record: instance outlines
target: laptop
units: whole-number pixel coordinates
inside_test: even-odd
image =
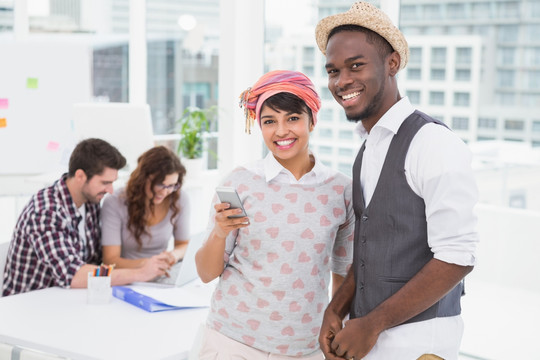
[[[189,242],[183,259],[171,267],[169,271],[169,277],[165,276],[161,276],[148,282],[134,282],[133,285],[147,285],[163,287],[180,287],[199,278],[196,267],[195,254],[202,245],[206,237],[206,232],[201,232],[192,236]]]

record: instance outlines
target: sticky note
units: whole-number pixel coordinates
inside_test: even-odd
[[[49,141],[46,147],[47,150],[50,151],[57,151],[59,147],[59,143],[58,143],[54,141]]]
[[[6,118],[0,118],[0,128],[3,128],[7,126],[7,122]]]
[[[9,105],[9,102],[7,98],[0,98],[0,109],[8,109]]]
[[[36,78],[27,78],[27,88],[32,89],[37,89],[38,87],[38,79]]]

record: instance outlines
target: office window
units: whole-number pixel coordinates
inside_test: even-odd
[[[456,50],[456,64],[463,65],[470,65],[472,62],[472,48],[468,47],[457,47]]]
[[[341,161],[338,165],[338,171],[348,176],[352,176],[352,163],[341,163]]]
[[[540,108],[540,94],[530,93],[525,93],[521,95],[521,105],[528,107],[533,107]]]
[[[468,69],[456,69],[455,74],[455,80],[458,81],[470,81],[471,79],[471,71]]]
[[[540,47],[533,47],[524,49],[525,65],[534,66],[540,66]]]
[[[448,35],[470,35],[470,29],[468,25],[461,26],[453,25],[447,29],[448,33]]]
[[[519,190],[517,191],[513,191],[513,193],[509,195],[508,205],[509,207],[514,208],[525,209],[527,204],[526,199],[526,193],[524,190],[520,191]]]
[[[339,122],[344,123],[351,123],[351,121],[347,119],[347,117],[345,113],[341,108],[338,114],[339,120]]]
[[[333,110],[331,109],[325,108],[327,109],[322,108],[317,115],[318,121],[325,122],[331,122],[333,119]]]
[[[326,62],[326,60],[324,56],[321,57],[321,62],[322,66],[320,68],[320,76],[325,77],[323,78],[327,79],[327,70],[325,66]]]
[[[502,140],[506,141],[519,143],[523,143],[524,142],[523,139],[507,137],[506,137]]]
[[[450,19],[463,19],[466,17],[465,4],[453,3],[451,3],[447,5],[447,11],[449,20]]]
[[[539,40],[538,37],[540,33],[540,24],[527,24],[529,25],[524,25],[525,39],[526,40],[530,42],[536,42]]]
[[[499,104],[500,105],[511,106],[515,105],[516,102],[514,93],[500,92],[496,92],[495,97],[495,102]]]
[[[493,118],[486,118],[480,117],[478,120],[478,126],[479,128],[490,129],[496,129],[497,127],[497,119]]]
[[[440,19],[442,18],[441,13],[441,5],[439,4],[427,4],[429,5],[424,5],[422,6],[423,14],[423,18],[426,20],[435,20]]]
[[[418,6],[414,5],[405,5],[401,6],[401,12],[400,16],[401,16],[403,20],[417,20],[418,18]]]
[[[432,105],[444,105],[445,95],[445,93],[441,91],[430,91],[429,96],[429,104]]]
[[[518,18],[519,16],[519,8],[520,2],[518,1],[506,1],[504,2],[496,3],[496,8],[498,17],[504,19],[514,18]]]
[[[498,64],[507,66],[510,65],[514,65],[516,60],[516,48],[514,47],[501,47],[497,50],[498,58]]]
[[[485,36],[483,37],[489,36],[491,31],[491,27],[487,25],[472,25],[471,28],[471,34],[476,35]]]
[[[314,61],[315,57],[315,48],[312,46],[307,46],[303,47],[303,59],[306,61]]]
[[[319,89],[319,94],[321,98],[321,99],[328,100],[332,100],[334,99],[332,94],[328,88],[327,86],[324,86]]]
[[[419,69],[408,67],[407,72],[407,76],[408,80],[420,80],[421,78],[421,69]]]
[[[406,93],[412,105],[413,104],[420,104],[420,91],[412,90],[407,90]]]
[[[540,120],[533,120],[532,125],[532,132],[536,132],[540,133]]]
[[[498,28],[498,41],[503,42],[514,43],[518,41],[519,39],[519,26],[515,25],[500,25]]]
[[[529,7],[524,11],[532,18],[540,18],[540,1],[532,1],[525,4]]]
[[[417,26],[403,26],[403,28],[401,29],[406,38],[410,37],[411,36],[421,35],[425,32],[423,32],[423,27]]]
[[[471,4],[471,14],[473,18],[478,19],[488,19],[492,17],[490,3],[484,2],[475,2]]]
[[[452,117],[452,129],[457,130],[468,130],[469,128],[469,118],[465,117]]]
[[[327,139],[331,139],[333,136],[333,130],[328,128],[319,127],[318,129],[318,133],[321,138]]]
[[[540,146],[540,141],[533,140],[531,143],[532,147],[535,148],[539,148]]]
[[[446,57],[447,49],[444,47],[435,47],[431,49],[431,63],[433,64],[442,65],[446,64]]]
[[[465,107],[466,106],[470,106],[470,94],[466,92],[455,92],[454,95],[454,106],[461,106]]]
[[[497,139],[495,137],[483,136],[478,136],[477,139],[477,141],[492,141]]]
[[[341,156],[352,157],[354,157],[354,150],[349,148],[339,148],[338,150],[338,154]]]
[[[418,47],[411,47],[410,50],[409,65],[412,64],[416,64],[420,65],[422,62],[422,48]]]
[[[318,150],[319,155],[332,155],[333,149],[333,147],[329,146],[320,146],[319,145]]]
[[[0,32],[9,32],[13,31],[14,11],[14,0],[3,1],[3,5],[0,8]]]
[[[526,88],[530,89],[531,90],[539,90],[540,88],[540,71],[536,70],[537,71],[530,70],[532,71],[525,71],[524,73],[524,77],[526,80]]]
[[[306,76],[311,77],[313,77],[315,75],[314,72],[314,66],[312,65],[304,65],[303,68],[303,72]]]
[[[92,77],[93,95],[94,99],[104,102],[129,102],[128,89],[128,58],[129,48],[127,44],[111,46],[93,49],[92,57]]]
[[[437,25],[438,26],[426,26],[424,29],[424,34],[427,35],[433,35],[431,36],[438,35],[445,35],[446,33],[446,32],[445,28]]]
[[[515,71],[513,70],[501,70],[497,71],[497,85],[500,87],[514,87],[515,79]]]
[[[442,81],[445,80],[446,74],[446,70],[444,69],[431,69],[431,80],[438,80]]]
[[[353,138],[353,132],[349,130],[339,130],[338,136],[340,140],[352,140]]]
[[[525,126],[525,122],[522,120],[505,120],[504,125],[505,123],[505,128],[506,130],[519,131],[523,131]]]

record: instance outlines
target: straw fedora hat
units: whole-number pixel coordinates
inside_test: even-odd
[[[388,41],[394,50],[397,51],[401,58],[400,69],[405,67],[409,58],[409,50],[407,42],[399,29],[395,26],[387,15],[383,11],[371,4],[366,2],[355,2],[347,12],[342,13],[329,16],[319,21],[315,31],[316,41],[321,52],[326,55],[326,50],[329,34],[335,28],[342,25],[357,25],[371,30],[378,34]]]

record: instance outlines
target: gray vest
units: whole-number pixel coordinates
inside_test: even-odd
[[[382,168],[381,173],[372,198],[366,209],[360,182],[360,173],[365,144],[361,147],[353,167],[353,204],[356,217],[354,251],[354,272],[356,284],[355,294],[351,309],[351,318],[364,316],[395,293],[417,273],[433,256],[427,242],[427,226],[424,201],[408,185],[404,169],[405,160],[411,141],[421,127],[429,122],[442,123],[416,110],[405,120],[392,140]],[[415,322],[438,317],[453,316],[461,313],[460,300],[463,290],[463,283],[460,283],[443,298],[428,309],[405,322]]]

